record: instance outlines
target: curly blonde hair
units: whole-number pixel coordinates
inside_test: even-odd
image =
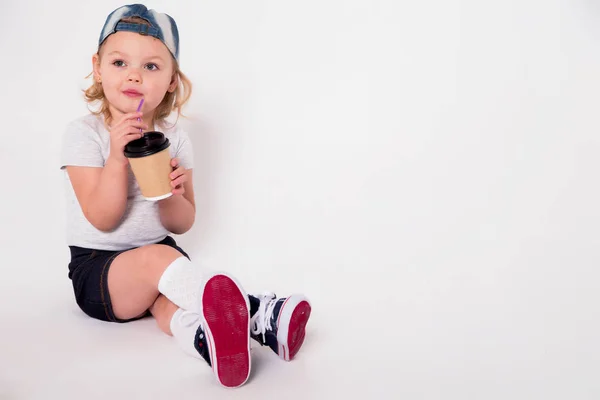
[[[177,62],[174,58],[174,74],[178,79],[178,84],[176,88],[173,92],[167,92],[161,102],[155,110],[153,122],[164,123],[165,120],[172,112],[177,111],[177,116],[184,116],[182,112],[182,108],[189,99],[192,91],[192,86],[191,81],[182,73]],[[100,82],[94,80],[93,84],[88,88],[83,90],[85,101],[90,105],[100,101],[100,107],[96,110],[90,109],[90,112],[95,115],[103,115],[106,125],[110,125],[112,118],[109,108],[108,102],[104,94],[103,88]],[[120,20],[129,23],[135,23],[149,25],[147,21],[141,18],[135,17],[131,17]],[[97,53],[100,58],[101,45],[100,45]],[[93,76],[92,71],[86,78]]]

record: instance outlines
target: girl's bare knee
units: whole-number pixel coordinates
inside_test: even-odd
[[[176,259],[182,256],[180,252],[173,248],[166,245],[152,244],[137,249],[138,253],[138,264],[142,269],[144,274],[151,277],[151,281],[154,282],[158,279],[171,263]]]
[[[169,265],[173,261],[183,255],[180,252],[171,246],[159,244],[151,244],[153,245],[148,245],[141,248],[144,260],[144,264],[156,264],[166,264],[165,267]]]
[[[121,254],[114,261],[108,273],[108,287],[114,311],[118,318],[125,319],[131,318],[148,309],[155,301],[158,294],[157,287],[160,278],[168,266],[177,258],[181,257],[181,253],[169,246],[163,245],[148,245]]]

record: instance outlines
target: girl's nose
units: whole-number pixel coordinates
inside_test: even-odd
[[[128,79],[129,82],[141,83],[141,77],[137,72],[133,72],[133,71],[129,74]]]

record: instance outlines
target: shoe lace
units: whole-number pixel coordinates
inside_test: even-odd
[[[276,302],[276,294],[268,292],[261,295],[257,296],[260,300],[260,304],[257,312],[251,319],[251,331],[253,335],[257,335],[261,334],[264,343],[266,340],[265,335],[267,330],[272,330],[272,325],[271,327],[270,321]]]

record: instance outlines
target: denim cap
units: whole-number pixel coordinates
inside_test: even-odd
[[[167,14],[157,12],[141,4],[133,4],[120,7],[108,15],[99,39],[99,46],[105,41],[108,36],[119,31],[127,31],[155,37],[163,42],[177,61],[179,54],[179,36],[177,26],[175,20]],[[142,24],[119,22],[121,20],[130,17],[138,17],[147,21],[151,25],[149,26]]]

